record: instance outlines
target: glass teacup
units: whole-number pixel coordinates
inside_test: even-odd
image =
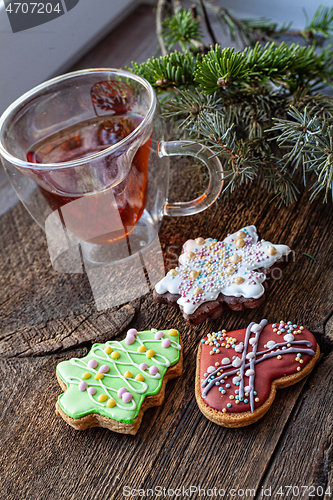
[[[113,263],[135,254],[155,241],[163,215],[191,215],[202,211],[215,201],[222,189],[223,175],[221,163],[207,147],[188,141],[164,142],[165,127],[153,88],[146,80],[129,72],[115,69],[92,69],[66,74],[43,83],[22,96],[5,111],[0,120],[0,151],[4,166],[19,197],[35,220],[46,232],[51,257],[80,244],[85,258],[91,263]],[[209,185],[200,197],[188,202],[168,203],[169,155],[191,155],[203,161],[209,172]]]

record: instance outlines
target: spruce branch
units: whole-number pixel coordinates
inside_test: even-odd
[[[202,38],[202,33],[198,19],[193,16],[191,12],[183,9],[176,12],[171,18],[167,18],[163,24],[162,36],[170,51],[178,42],[185,53],[191,48],[196,49],[196,42],[201,42]]]
[[[321,80],[330,83],[332,76],[332,61],[327,69],[326,63],[329,53],[328,51],[318,55],[314,52],[314,47],[303,47],[293,44],[289,46],[282,42],[278,47],[273,43],[267,44],[263,47],[258,43],[252,48],[247,48],[242,52],[237,52],[229,48],[223,49],[218,45],[210,50],[208,54],[203,56],[202,61],[198,60],[195,72],[194,79],[208,93],[212,93],[220,88],[225,89],[231,87],[247,87],[257,83],[266,84],[271,83],[284,86],[293,92],[298,86],[307,84],[314,80]],[[332,57],[333,52],[329,51]]]
[[[311,22],[308,22],[305,28],[302,32],[303,37],[308,40],[314,38],[317,34],[327,39],[332,38],[333,36],[333,7],[328,7],[324,5],[320,5],[316,11],[313,18]],[[304,12],[307,18],[305,9]]]
[[[300,192],[293,181],[292,176],[283,166],[279,160],[277,160],[275,156],[271,155],[270,157],[266,157],[265,162],[261,166],[258,178],[260,184],[268,193],[273,195],[272,201],[275,201],[279,208],[282,204],[289,205],[297,200],[297,196]]]
[[[219,7],[211,0],[196,0],[199,9],[199,3],[219,14],[221,23],[229,32],[232,38],[241,37],[247,46],[242,52],[216,45],[203,55],[194,56],[192,52],[198,52],[199,19],[195,8],[188,13],[181,9],[181,3],[164,0],[164,14],[169,7],[174,14],[165,24],[163,39],[169,47],[181,41],[184,53],[174,52],[158,58],[154,57],[140,65],[133,63],[132,70],[145,78],[157,89],[163,112],[168,119],[174,138],[176,125],[179,137],[190,138],[211,148],[213,154],[220,158],[224,168],[224,193],[230,194],[242,184],[256,181],[272,198],[278,205],[294,203],[299,194],[301,175],[305,186],[310,188],[311,200],[321,193],[326,202],[331,192],[333,197],[333,99],[318,91],[322,86],[333,82],[333,49],[330,45],[323,49],[317,49],[320,42],[333,34],[333,8],[320,7],[312,20],[308,21],[303,31],[289,32],[290,24],[281,28],[266,18],[238,20],[226,9]],[[300,36],[306,39],[306,45],[277,43],[275,39],[284,33]],[[254,42],[271,41],[265,45]]]
[[[292,95],[291,100],[292,105],[296,108],[301,112],[303,112],[306,106],[310,114],[315,115],[320,115],[324,120],[333,118],[333,99],[324,94],[318,92],[314,94],[310,92],[310,87],[308,86],[304,88],[300,88]]]
[[[189,52],[182,54],[176,51],[160,58],[153,57],[140,65],[132,61],[132,68],[126,68],[143,77],[156,88],[166,88],[172,86],[187,86],[193,84],[193,75],[196,65],[196,58]]]
[[[163,115],[169,118],[177,118],[181,120],[178,125],[180,129],[186,130],[190,134],[198,131],[196,125],[202,113],[213,113],[220,107],[222,107],[222,98],[217,96],[217,94],[207,95],[196,88],[193,90],[180,90],[177,96],[173,96],[162,104]]]

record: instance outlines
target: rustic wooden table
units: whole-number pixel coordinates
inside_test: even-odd
[[[124,498],[124,486],[137,490],[158,487],[169,489],[195,487],[225,489],[225,498],[317,498],[329,500],[333,492],[332,462],[333,450],[332,424],[333,340],[333,240],[331,234],[333,218],[332,203],[325,205],[319,199],[310,205],[307,195],[303,195],[297,205],[277,209],[259,188],[240,189],[230,202],[219,202],[203,213],[189,218],[165,218],[159,235],[168,262],[167,247],[172,244],[179,253],[183,241],[194,236],[221,238],[247,224],[255,224],[261,236],[270,241],[287,243],[295,252],[295,261],[284,272],[283,280],[270,288],[269,300],[258,310],[241,313],[228,312],[222,320],[208,321],[198,327],[189,327],[178,312],[154,303],[151,293],[131,303],[101,312],[96,310],[86,275],[62,274],[53,270],[49,260],[45,236],[20,203],[0,217],[0,368],[1,372],[0,413],[1,458],[0,499],[68,499],[87,500]],[[55,401],[61,391],[55,378],[55,367],[59,361],[86,354],[93,342],[121,335],[130,326],[138,329],[175,327],[181,331],[184,344],[184,375],[168,383],[165,403],[161,407],[148,410],[137,436],[120,435],[100,428],[77,432],[55,415]],[[194,395],[195,358],[198,341],[204,334],[224,327],[232,330],[264,317],[271,321],[289,318],[308,326],[319,342],[323,355],[311,376],[295,386],[279,391],[271,409],[261,421],[247,428],[227,430],[205,419],[198,409]],[[141,7],[76,65],[75,69],[95,66],[120,67],[132,60],[143,60],[153,52],[156,45],[152,11],[147,7]],[[180,197],[185,183],[178,178],[172,185],[175,197]],[[134,50],[130,53],[124,49],[124,39]],[[304,251],[314,256],[317,263],[303,255]],[[286,486],[295,486],[292,492]]]

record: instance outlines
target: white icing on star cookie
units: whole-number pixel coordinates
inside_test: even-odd
[[[264,293],[264,288],[262,284],[266,278],[265,274],[254,270],[261,268],[269,268],[282,257],[289,254],[290,248],[286,245],[276,245],[264,240],[259,240],[255,226],[247,226],[233,234],[229,235],[222,241],[218,241],[213,238],[189,240],[183,246],[184,253],[179,256],[179,266],[169,271],[165,277],[155,285],[157,294],[163,294],[167,292],[181,295],[177,302],[186,314],[193,314],[200,305],[206,302],[215,300],[220,293],[229,296],[259,299]]]

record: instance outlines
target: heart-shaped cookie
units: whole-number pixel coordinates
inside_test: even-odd
[[[207,418],[222,426],[229,427],[240,427],[252,424],[262,417],[272,405],[277,389],[293,385],[310,373],[319,357],[320,351],[314,336],[302,326],[288,321],[280,321],[269,325],[265,319],[258,324],[253,322],[246,328],[230,332],[223,330],[210,334],[201,340],[198,350],[195,388],[197,401],[200,409]]]

